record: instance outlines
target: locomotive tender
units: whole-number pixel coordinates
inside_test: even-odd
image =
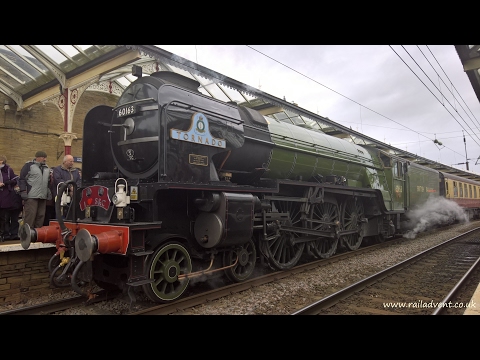
[[[424,203],[429,196],[440,196],[439,172],[410,162],[372,147],[360,146],[318,131],[278,121],[247,107],[210,98],[198,92],[200,83],[175,73],[161,71],[137,79],[122,94],[116,107],[97,106],[87,114],[84,125],[82,187],[75,190],[71,206],[65,216],[41,228],[32,229],[26,224],[20,228],[21,245],[26,249],[35,241],[56,243],[57,251],[49,263],[52,284],[71,288],[83,295],[88,295],[88,286],[93,282],[106,289],[114,287],[125,290],[131,295],[140,287],[153,302],[167,302],[179,298],[184,293],[191,279],[208,279],[210,274],[223,272],[232,281],[240,282],[250,277],[260,262],[278,270],[294,267],[303,255],[327,259],[340,247],[355,251],[366,237],[381,241],[402,232],[406,211]],[[60,195],[56,202],[57,214],[61,212]],[[68,188],[68,182],[60,186],[59,195]]]

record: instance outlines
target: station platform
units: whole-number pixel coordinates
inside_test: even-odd
[[[7,240],[3,242],[0,242],[0,252],[24,251],[23,247],[21,245],[20,240]],[[54,243],[43,243],[37,242],[39,243],[31,243],[28,250],[35,249],[54,247],[57,245]]]
[[[480,283],[477,287],[475,292],[471,299],[470,304],[472,304],[472,306],[466,309],[463,315],[480,315]]]

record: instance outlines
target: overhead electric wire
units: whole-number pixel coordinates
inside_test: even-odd
[[[393,122],[398,124],[403,127],[426,138],[431,141],[435,141],[432,139],[394,120],[369,108],[346,96],[311,78],[308,76],[273,58],[250,46],[246,45],[248,47],[253,50],[270,59],[291,70],[308,79],[345,98],[359,105],[364,108],[369,110]],[[453,152],[463,156],[463,155],[457,152],[456,151],[445,146],[445,147]]]
[[[382,126],[375,124],[362,123],[353,121],[342,121],[343,123],[347,123],[361,125],[374,127],[379,128],[389,129],[401,131],[411,131],[411,130]],[[455,132],[460,132],[464,130],[458,130],[458,131],[438,132],[432,133],[434,132],[419,131],[416,133],[421,134],[433,134],[437,135],[446,134],[451,134]],[[423,140],[426,141],[432,141],[429,139],[427,140]],[[476,133],[476,135],[480,135],[480,133]]]
[[[463,126],[455,117],[445,106],[431,90],[420,78],[413,70],[400,56],[394,49],[390,46],[392,49],[412,72],[424,85],[437,100],[449,113],[453,118],[467,133],[474,140],[476,144],[480,146],[473,138]],[[425,75],[432,83],[439,92],[442,93],[441,91],[430,78],[421,67],[415,60],[411,55],[405,48],[402,44],[402,47],[405,51],[412,59],[415,63]],[[470,129],[473,133],[474,131],[463,118],[460,114],[460,117]],[[453,108],[455,108],[453,106],[447,98],[445,98],[449,105]]]
[[[428,46],[427,44],[426,46],[428,50],[429,50],[433,57],[436,61],[439,66],[440,67],[452,86],[456,91],[459,95],[462,100],[466,106],[470,111],[474,118],[478,121],[475,116],[471,109],[470,109],[461,95],[454,85],[452,81],[451,81],[446,73],[434,55]],[[480,122],[479,123],[480,125]]]
[[[398,143],[394,142],[391,144],[399,145],[410,144],[414,144],[420,142],[427,142],[430,140],[420,140],[416,141],[406,142],[402,142]],[[442,136],[442,140],[449,139],[463,138],[463,135],[459,136],[443,137]]]
[[[332,91],[341,96],[357,104],[366,109],[370,110],[370,111],[387,119],[404,127],[413,132],[417,132],[416,131],[400,123],[381,114],[367,107],[348,97],[334,90],[323,84],[322,84],[306,75],[298,71],[267,55],[255,49],[248,45],[245,45],[251,49],[258,52],[264,56],[269,58],[274,61],[282,65],[308,79],[326,88],[331,91]],[[432,141],[434,140],[432,139],[428,139]]]
[[[438,98],[430,89],[420,78],[413,70],[389,44],[390,47],[395,53],[405,64],[410,70],[424,85],[432,94],[439,102],[450,114],[457,123],[471,136],[466,129],[462,126],[451,112],[446,108],[444,104],[442,104],[440,100]],[[412,58],[413,60],[417,65],[423,71],[416,61]],[[405,48],[404,48],[408,55],[411,57],[411,56]],[[480,146],[473,138],[473,137],[471,138]],[[450,102],[447,100],[449,102],[450,106],[452,106]],[[427,76],[429,78],[430,82],[432,80]],[[472,131],[474,130],[470,128]],[[434,86],[436,87],[435,83]],[[462,119],[464,118],[461,119],[464,121],[466,121]],[[467,125],[470,127],[468,124]]]
[[[457,100],[458,104],[460,105],[462,109],[465,113],[470,119],[476,128],[478,129],[478,128],[474,123],[472,119],[465,109],[463,108],[462,104],[458,100],[453,93],[448,87],[448,86],[442,78],[435,69],[423,52],[417,44],[417,47],[430,65],[435,72],[439,78],[444,84],[453,97],[454,100]],[[455,111],[458,113],[458,111],[454,106]],[[453,84],[450,80],[450,82],[453,87]],[[462,96],[459,93],[460,97]],[[478,124],[478,119],[477,122]]]

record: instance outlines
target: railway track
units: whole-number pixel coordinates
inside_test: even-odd
[[[326,266],[335,262],[359,255],[360,254],[396,245],[408,240],[404,238],[398,238],[383,243],[367,246],[359,249],[354,252],[349,252],[341,253],[326,259],[316,260],[299,265],[289,270],[269,273],[268,274],[253,278],[243,282],[231,284],[226,286],[186,297],[171,303],[152,306],[138,311],[132,312],[126,315],[166,315],[178,313],[179,314],[184,313],[194,307],[234,294],[263,285],[277,281],[300,273],[307,272],[319,267]]]
[[[480,265],[480,228],[476,228],[442,243],[402,262],[355,283],[335,293],[292,313],[291,315],[353,314],[420,315],[463,314],[468,304],[460,301],[459,293],[473,274],[478,276]]]
[[[220,288],[205,287],[202,282],[195,285],[191,286],[192,291],[187,294],[188,296],[178,300],[172,303],[160,305],[149,302],[141,301],[128,305],[128,301],[122,300],[125,304],[126,310],[122,310],[121,314],[132,315],[155,315],[178,314],[193,314],[198,313],[194,308],[200,305],[210,303],[216,300],[267,284],[272,283],[279,282],[283,279],[290,277],[295,280],[294,274],[308,273],[313,270],[338,262],[346,261],[350,261],[359,255],[371,252],[375,255],[375,251],[390,247],[401,246],[410,240],[403,238],[398,238],[379,244],[363,247],[354,252],[347,252],[336,255],[330,258],[315,261],[302,264],[288,271],[275,272],[271,271],[265,275],[257,277],[241,283],[234,283],[225,286],[225,282]],[[84,307],[95,303],[99,303],[115,298],[119,299],[121,296],[110,293],[110,298],[108,299],[99,296],[87,302],[84,297],[75,297],[66,301],[59,301],[52,303],[37,305],[31,307],[5,311],[0,313],[0,315],[33,314],[49,314],[60,313],[65,310],[77,307]],[[97,315],[102,315],[109,312],[108,310],[104,313],[102,309],[109,309],[111,305],[103,307],[101,303],[92,307],[86,308],[88,314]],[[338,287],[332,291],[338,290]],[[119,314],[111,312],[110,314]]]
[[[211,290],[205,290],[208,283],[199,283],[197,287],[193,286],[190,291],[191,295],[169,304],[158,305],[141,301],[135,303],[135,307],[142,309],[137,311],[128,313],[127,315],[166,315],[181,312],[185,310],[232,294],[237,293],[290,276],[338,261],[355,255],[349,252],[336,255],[330,258],[306,263],[298,266],[288,271],[275,272],[271,271],[269,274],[257,277],[241,283],[236,283]],[[1,312],[0,315],[48,315],[64,311],[76,307],[82,307],[110,300],[114,298],[119,297],[120,293],[101,291],[94,293],[96,295],[92,299],[87,301],[84,297],[79,295],[69,298]],[[396,241],[404,241],[400,238],[384,243],[365,247],[357,250],[356,254],[369,251],[388,246]]]
[[[54,313],[67,310],[73,307],[86,306],[104,301],[108,301],[117,297],[119,293],[108,292],[104,290],[92,293],[92,299],[87,299],[83,296],[79,295],[64,299],[49,302],[5,311],[0,312],[0,315],[45,315],[54,314]]]

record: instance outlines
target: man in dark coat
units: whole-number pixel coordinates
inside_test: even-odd
[[[15,203],[16,197],[18,196],[15,187],[17,183],[18,176],[14,174],[13,169],[8,165],[6,156],[0,154],[0,242],[13,238],[18,239],[18,216],[21,210],[15,211],[17,218],[16,230],[11,228],[9,223],[12,216],[16,215],[11,213],[18,204]],[[12,234],[9,233],[11,229]]]
[[[65,155],[63,159],[63,163],[57,167],[53,168],[53,177],[54,181],[53,192],[53,199],[56,199],[57,195],[57,190],[60,184],[72,180],[76,183],[78,189],[81,185],[81,177],[78,169],[73,167],[74,159],[72,155]],[[74,186],[70,185],[68,191],[68,197],[71,202],[73,195],[73,187]],[[66,216],[66,209],[61,208],[64,213],[61,215]],[[69,201],[65,206],[69,205],[70,203]]]

